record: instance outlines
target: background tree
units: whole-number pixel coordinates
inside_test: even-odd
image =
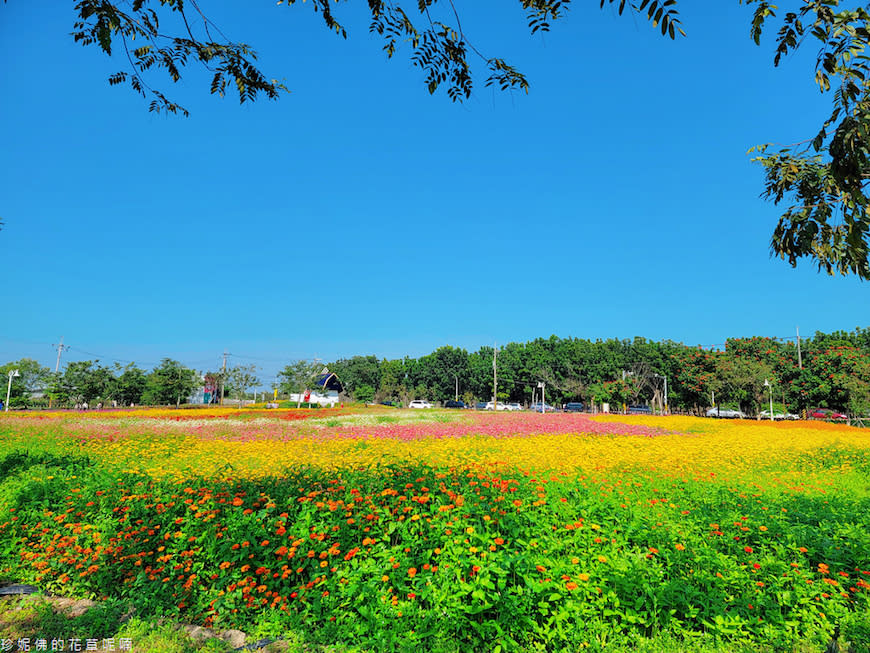
[[[260,380],[257,375],[257,368],[254,364],[245,366],[240,365],[227,369],[227,387],[231,392],[235,392],[239,400],[240,407],[248,389],[259,384]]]
[[[298,394],[300,398],[296,405],[301,404],[301,395],[312,386],[322,368],[321,364],[304,360],[298,360],[287,365],[278,373],[279,383],[279,392],[286,394]],[[342,375],[338,375],[341,380]]]
[[[187,400],[201,382],[200,375],[195,371],[184,366],[179,362],[165,357],[158,366],[154,368],[148,376],[145,391],[143,395],[143,403],[155,405],[175,403],[176,407]]]
[[[49,382],[51,373],[49,368],[43,366],[33,359],[23,358],[17,361],[10,362],[0,366],[0,384],[2,384],[2,391],[0,397],[5,403],[6,397],[6,392],[9,388],[9,373],[17,370],[20,376],[12,378],[10,397],[10,406],[26,406],[35,392],[45,390]]]
[[[358,388],[364,385],[377,389],[380,385],[381,366],[376,356],[370,355],[368,356],[355,356],[350,359],[341,359],[329,365],[329,369],[336,374],[341,381],[346,393],[356,398],[356,392]]]
[[[118,376],[117,381],[117,392],[115,398],[121,406],[125,406],[142,403],[142,398],[147,386],[147,376],[144,370],[137,367],[134,363],[129,363]]]
[[[86,403],[92,406],[97,400],[106,398],[110,389],[110,380],[114,376],[109,368],[99,365],[99,361],[76,361],[67,364],[63,373],[60,391],[62,395],[67,395],[75,404]]]

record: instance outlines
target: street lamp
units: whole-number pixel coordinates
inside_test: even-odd
[[[8,412],[9,408],[9,404],[11,392],[11,387],[12,379],[14,378],[21,377],[18,369],[8,372],[8,381],[6,403],[5,408],[5,412]]]
[[[763,385],[769,389],[770,421],[774,421],[772,402],[772,384],[768,383],[770,382],[766,378]]]
[[[653,376],[658,378],[662,378],[664,381],[664,413],[667,414],[668,412],[668,394],[667,377],[663,375],[660,375],[654,372]]]

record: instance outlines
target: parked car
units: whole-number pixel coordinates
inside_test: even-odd
[[[477,402],[475,405],[475,409],[478,410],[486,410],[487,408],[488,403],[492,403],[490,402]]]
[[[498,402],[496,409],[500,411],[508,410],[507,405],[501,402]],[[491,401],[485,404],[484,410],[493,410],[493,402]]]
[[[381,400],[380,405],[393,407],[399,407],[401,406],[399,402],[395,401],[388,400],[386,401],[382,401]]]
[[[512,402],[514,403],[510,403],[506,404],[506,408],[505,409],[509,411],[521,411],[523,408],[521,404],[516,402]]]
[[[847,415],[825,408],[819,408],[808,411],[808,417],[817,419],[838,420],[843,420],[848,419]]]
[[[534,412],[558,412],[558,410],[554,407],[540,402],[536,402],[530,406],[530,410]]]
[[[412,400],[409,404],[408,408],[421,409],[425,409],[432,408],[432,404],[425,400]]]
[[[567,412],[582,412],[584,408],[584,404],[581,402],[569,402],[565,404],[564,409]]]
[[[706,413],[706,417],[721,418],[734,418],[745,419],[746,415],[742,411],[715,407],[710,409]]]
[[[773,420],[795,420],[799,419],[799,415],[788,413],[775,412],[773,415]],[[764,419],[769,420],[770,418],[770,410],[764,410],[760,412],[759,417],[764,420]]]
[[[466,404],[460,400],[448,400],[444,405],[445,408],[458,409],[462,409],[466,408]]]
[[[632,405],[634,406],[629,406],[627,410],[629,414],[652,414],[652,410],[649,406],[639,405]]]

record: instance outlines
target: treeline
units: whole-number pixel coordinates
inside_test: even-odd
[[[99,361],[78,361],[68,363],[62,372],[55,373],[31,359],[26,358],[0,366],[1,378],[8,378],[12,385],[7,382],[11,407],[82,406],[94,407],[100,403],[106,406],[155,405],[179,405],[187,403],[194,394],[204,389],[205,400],[217,401],[222,393],[240,398],[251,388],[260,384],[254,366],[237,366],[224,371],[203,374],[167,357],[149,372],[131,364],[123,367],[117,364],[111,366],[101,365]]]
[[[864,416],[870,409],[870,327],[849,332],[817,333],[811,338],[801,338],[800,360],[796,342],[760,337],[728,339],[723,350],[710,350],[665,340],[658,342],[642,339],[593,341],[552,336],[524,343],[510,343],[499,349],[495,357],[499,401],[527,403],[540,399],[542,387],[547,402],[558,405],[570,401],[612,405],[641,404],[663,407],[666,400],[670,409],[697,413],[712,405],[731,406],[753,414],[769,405],[769,392],[777,409],[795,412],[808,408],[825,407]],[[398,401],[404,404],[415,398],[443,401],[457,397],[466,401],[492,400],[494,348],[485,346],[474,352],[447,346],[416,359],[380,360],[374,356],[357,356],[332,362],[328,368],[339,376],[348,394],[358,401]]]
[[[379,359],[374,356],[357,356],[332,362],[327,366],[342,382],[346,396],[355,401],[397,401],[405,405],[414,398],[444,401],[458,397],[468,402],[492,400],[495,358],[499,401],[529,403],[540,400],[543,389],[547,403],[558,405],[571,401],[600,404],[642,404],[679,411],[699,412],[713,405],[738,408],[752,415],[768,405],[771,396],[777,410],[794,412],[819,406],[863,416],[870,412],[870,327],[849,332],[819,333],[801,340],[800,354],[796,342],[759,337],[728,339],[723,350],[710,350],[665,340],[659,342],[642,339],[593,341],[552,336],[524,343],[509,343],[496,352],[489,346],[474,352],[447,346],[419,358]],[[58,374],[27,358],[0,366],[1,379],[16,369],[20,376],[10,376],[12,406],[66,405],[103,403],[161,405],[186,403],[193,393],[204,389],[207,401],[217,401],[221,395],[240,398],[261,383],[254,366],[238,366],[216,372],[200,373],[168,358],[149,372],[132,365],[103,366],[97,361],[71,362]],[[278,373],[278,391],[283,395],[312,389],[323,368],[304,361],[292,361]]]

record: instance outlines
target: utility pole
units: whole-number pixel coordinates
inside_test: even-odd
[[[497,412],[497,343],[494,344],[493,365],[494,382],[493,399],[493,410]]]
[[[59,370],[59,365],[62,353],[65,349],[69,349],[69,347],[63,344],[63,336],[60,337],[60,343],[51,345],[57,348],[58,352],[56,364],[55,373],[57,374]],[[53,399],[52,397],[49,397],[49,408],[52,408]]]
[[[52,344],[53,347],[57,348],[58,352],[56,364],[55,373],[59,372],[59,365],[62,353],[65,349],[69,349],[69,347],[63,344],[63,336],[61,336],[59,344]]]
[[[226,368],[227,358],[229,355],[225,348],[223,355],[223,361],[221,379],[221,383],[220,404],[222,407],[224,399],[224,393],[226,372]]]
[[[798,355],[799,369],[802,370],[802,366],[801,349],[800,342],[799,327],[796,327],[797,339],[797,351]]]
[[[541,381],[543,382],[538,382],[537,387],[541,388],[541,399],[542,397],[541,406],[541,413],[544,414],[546,406],[545,399],[545,382]]]
[[[458,401],[458,377],[455,373],[454,375],[455,385],[455,401]]]

